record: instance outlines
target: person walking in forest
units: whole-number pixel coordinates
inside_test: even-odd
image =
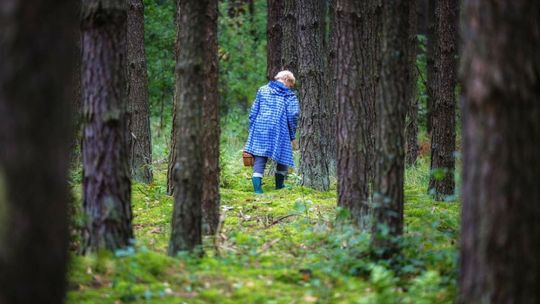
[[[284,187],[284,181],[288,171],[288,167],[294,167],[292,148],[292,142],[295,138],[299,112],[298,100],[292,89],[295,83],[295,76],[289,71],[285,70],[279,72],[268,84],[259,88],[249,116],[249,135],[245,146],[244,151],[253,155],[254,161],[252,181],[255,193],[262,194],[262,179],[264,171],[268,158],[273,159],[277,164],[275,176],[275,183],[276,189],[280,189]]]

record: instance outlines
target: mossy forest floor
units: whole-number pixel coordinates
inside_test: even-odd
[[[400,241],[402,249],[400,254],[389,260],[378,260],[370,256],[368,234],[359,232],[345,224],[337,224],[336,218],[346,218],[346,212],[336,209],[336,196],[335,185],[329,192],[319,192],[294,185],[293,178],[288,179],[288,189],[273,190],[273,177],[264,177],[265,194],[257,196],[252,193],[249,170],[241,166],[239,157],[222,158],[221,204],[224,221],[220,233],[216,238],[206,237],[204,241],[204,256],[201,258],[185,255],[174,258],[165,255],[169,237],[173,200],[166,193],[166,168],[163,164],[155,168],[155,181],[152,185],[133,184],[133,207],[136,242],[131,248],[113,253],[102,253],[86,256],[72,256],[69,280],[68,303],[421,303],[453,303],[456,291],[456,271],[459,204],[455,202],[433,202],[426,193],[428,178],[427,159],[420,159],[418,167],[407,169],[405,214],[406,234]]]

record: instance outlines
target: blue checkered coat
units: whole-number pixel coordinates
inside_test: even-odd
[[[261,156],[268,157],[281,164],[294,167],[292,148],[291,141],[295,139],[299,110],[297,98],[293,92],[281,82],[277,81],[271,81],[266,85],[258,89],[257,95],[249,116],[249,134],[246,145],[244,150],[256,156]]]

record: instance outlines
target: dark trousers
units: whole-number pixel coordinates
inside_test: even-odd
[[[264,172],[268,158],[266,157],[254,156],[253,177],[262,177],[264,176]],[[280,175],[286,176],[288,171],[288,166],[286,165],[280,164],[278,163],[276,167],[276,174],[282,174]]]

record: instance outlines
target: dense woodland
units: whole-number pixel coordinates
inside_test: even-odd
[[[37,303],[540,303],[540,189],[536,181],[540,173],[540,1],[412,0],[359,1],[347,0],[31,0],[0,1],[0,304]],[[248,115],[257,90],[282,70],[290,70],[297,78],[295,92],[300,102],[299,128],[293,154],[297,167],[289,173],[285,189],[273,190],[270,177],[264,177],[264,195],[253,194],[250,168],[242,165],[242,153],[248,130]]]

